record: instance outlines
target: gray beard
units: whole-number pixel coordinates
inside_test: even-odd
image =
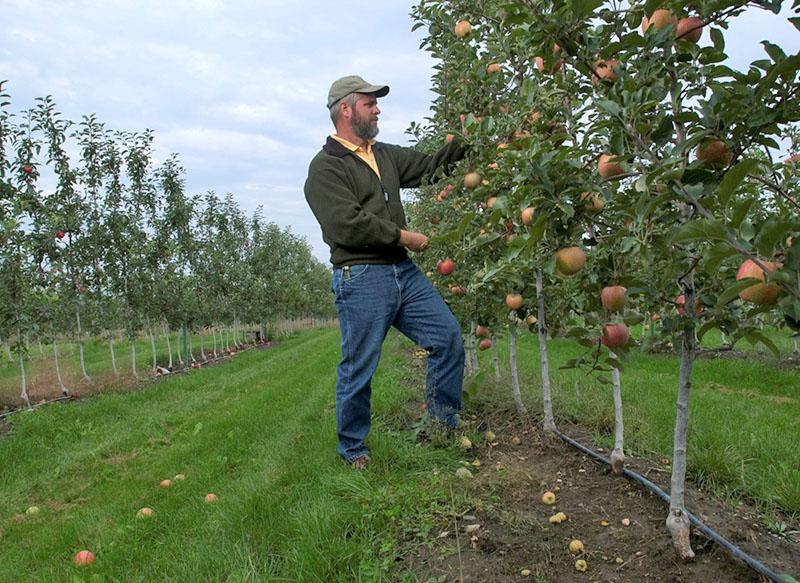
[[[377,124],[377,122],[372,122],[367,119],[357,117],[353,119],[352,128],[355,135],[364,140],[368,141],[373,139],[378,135],[379,131]]]

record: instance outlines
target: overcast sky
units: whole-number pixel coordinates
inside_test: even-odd
[[[358,73],[370,82],[391,85],[392,92],[381,101],[380,140],[406,144],[405,130],[411,121],[423,121],[433,97],[429,90],[433,60],[418,47],[424,31],[410,32],[412,2],[397,0],[335,2],[330,0],[80,0],[0,0],[3,28],[0,50],[0,79],[7,79],[14,111],[32,106],[36,97],[52,94],[65,117],[74,121],[93,112],[108,128],[133,131],[154,129],[157,162],[177,151],[187,172],[187,191],[195,195],[214,189],[220,196],[231,191],[248,214],[262,204],[267,218],[308,238],[316,256],[327,263],[328,251],[301,192],[308,164],[332,129],[325,103],[331,81],[341,76]],[[768,38],[791,54],[800,51],[800,34],[785,19],[754,8],[736,22],[726,36],[733,66],[740,68],[765,55],[758,41]]]

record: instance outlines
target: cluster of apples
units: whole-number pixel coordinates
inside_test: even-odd
[[[96,562],[96,555],[91,551],[86,549],[77,552],[74,556],[73,561],[75,565],[80,567],[89,566]],[[165,479],[160,481],[159,485],[161,488],[168,489],[172,488],[176,482],[186,480],[185,474],[178,474],[172,479]],[[148,519],[154,517],[156,513],[154,509],[149,507],[143,507],[136,512],[137,519]],[[218,500],[218,496],[213,493],[209,493],[204,496],[205,503],[210,504],[215,504]],[[28,513],[33,514],[30,508]],[[37,507],[36,512],[39,512]]]

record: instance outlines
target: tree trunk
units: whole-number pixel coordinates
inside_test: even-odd
[[[40,354],[40,356],[44,357],[44,352],[42,344],[41,339],[37,337],[37,342]]]
[[[131,334],[130,339],[131,343],[132,357],[132,368],[133,376],[138,380],[139,378],[137,370],[137,366],[136,339],[135,334]]]
[[[152,366],[152,371],[154,375],[158,370],[157,361],[156,347],[154,335],[152,329],[150,322],[148,317],[147,322],[147,326],[151,344]]]
[[[115,353],[113,338],[113,333],[111,329],[108,329],[108,339],[111,358],[112,365],[112,369],[115,376],[119,376],[119,373],[117,367]]]
[[[259,328],[261,343],[265,343],[266,342],[265,331],[265,326],[263,321],[259,323]],[[795,345],[796,347],[796,342]]]
[[[622,407],[620,374],[618,369],[612,366],[611,371],[613,386],[613,395],[615,414],[615,444],[611,456],[612,469],[614,474],[619,475],[623,474],[625,459],[623,446],[624,440],[623,407]],[[612,358],[616,358],[616,354],[609,350],[609,353]]]
[[[501,377],[499,361],[499,352],[497,346],[497,340],[495,335],[492,335],[491,339],[492,341],[492,351],[493,353],[492,360],[494,372],[494,381],[496,386],[499,386],[501,383]]]
[[[692,371],[696,348],[695,339],[695,312],[693,308],[695,299],[693,274],[691,271],[683,284],[687,318],[688,322],[682,333],[679,381],[676,419],[674,433],[674,445],[670,496],[671,500],[666,525],[672,537],[675,550],[684,561],[695,557],[690,545],[690,522],[686,513],[684,497],[685,493],[685,480],[687,456],[687,437],[689,417],[689,403],[692,379]]]
[[[213,355],[215,359],[218,357],[217,350],[217,346],[215,328],[213,325],[211,328],[212,335],[213,349]]]
[[[69,396],[69,391],[64,384],[61,376],[59,359],[59,355],[58,351],[57,342],[52,321],[51,324],[52,338],[54,357],[54,361],[57,380],[63,396]]]
[[[17,326],[17,334],[18,346],[17,344],[18,359],[20,371],[20,383],[21,397],[26,407],[30,409],[31,407],[31,403],[29,398],[25,368],[24,357],[24,352],[22,336],[20,329]]]
[[[208,359],[205,353],[204,348],[204,328],[201,328],[200,333],[200,350],[201,358],[204,363],[208,361]]]
[[[191,330],[188,329],[186,339],[187,337],[188,351],[188,360],[193,364],[197,362],[193,354],[192,343],[192,335]]]
[[[168,370],[172,371],[173,367],[173,360],[171,344],[168,324],[165,322],[164,327],[165,325],[165,334],[168,350]]]
[[[92,383],[92,380],[86,372],[85,363],[84,347],[82,335],[81,321],[80,317],[80,313],[79,309],[76,309],[76,315],[78,338],[80,355],[80,359],[81,367],[84,379]]]
[[[527,414],[527,410],[522,400],[520,389],[517,366],[516,335],[516,315],[513,310],[510,315],[511,322],[509,326],[509,358],[512,386],[512,390],[517,412],[521,415]]]
[[[553,414],[550,381],[549,376],[549,362],[547,348],[547,333],[543,289],[543,280],[541,270],[537,270],[536,277],[537,307],[538,329],[538,335],[540,355],[544,416],[543,427],[545,431],[552,432],[556,431],[556,427]]]
[[[469,334],[464,335],[463,341],[465,353],[465,360],[464,374],[467,378],[472,375],[474,371],[472,369],[472,360],[470,356],[470,348],[471,334],[467,333]]]
[[[478,342],[477,338],[474,333],[475,331],[475,326],[474,321],[471,326],[472,330],[471,341],[471,345],[470,358],[472,359],[473,369],[476,373],[480,371],[480,366],[478,358],[478,352],[477,348]]]
[[[176,332],[176,353],[179,365],[184,368],[184,362],[182,357],[181,342],[180,337],[180,332]]]

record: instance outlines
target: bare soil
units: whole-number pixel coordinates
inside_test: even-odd
[[[469,458],[480,460],[480,467],[469,466],[475,477],[462,483],[476,499],[474,507],[444,526],[432,543],[418,547],[403,565],[421,581],[543,581],[558,582],[581,581],[748,582],[761,580],[757,574],[693,529],[692,545],[697,557],[687,564],[678,560],[665,527],[667,508],[659,498],[623,477],[614,476],[606,465],[600,464],[558,439],[546,435],[528,420],[522,420],[512,411],[497,411],[479,420],[497,435],[496,442],[476,444]],[[735,509],[687,484],[687,508],[711,528],[778,573],[800,576],[800,541],[771,535],[761,524],[756,509],[743,504]],[[668,460],[657,462],[629,459],[626,467],[644,475],[668,492],[670,475]],[[559,429],[605,456],[609,455],[593,445],[589,432],[574,426]],[[568,547],[572,539],[582,540],[586,550],[578,555],[571,554]],[[545,490],[555,492],[557,504],[549,506],[540,501]],[[559,511],[566,513],[567,521],[553,526],[548,519]],[[577,559],[585,560],[588,568],[584,573],[576,570]],[[474,533],[467,534],[467,525],[480,525]]]

